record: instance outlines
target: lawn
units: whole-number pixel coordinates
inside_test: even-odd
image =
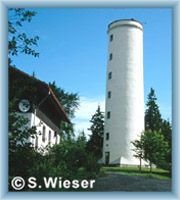
[[[170,180],[171,178],[171,173],[167,170],[157,168],[153,168],[151,174],[149,168],[142,167],[141,173],[138,167],[113,167],[107,166],[109,167],[102,167],[100,172],[100,176],[103,176],[109,173],[116,173],[123,174],[131,176],[142,176],[152,178],[163,180]]]

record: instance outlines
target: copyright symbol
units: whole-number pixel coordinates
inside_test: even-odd
[[[24,188],[25,184],[25,182],[23,178],[19,176],[15,177],[14,177],[11,182],[11,186],[16,190],[20,190]]]

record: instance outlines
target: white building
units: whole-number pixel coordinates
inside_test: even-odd
[[[144,129],[144,99],[143,76],[143,25],[137,21],[132,19],[128,20],[118,20],[110,23],[108,27],[109,45],[108,51],[109,55],[107,67],[106,103],[105,130],[104,136],[103,157],[103,163],[109,164],[132,165],[138,165],[140,161],[133,157],[133,146],[130,142],[136,139]]]
[[[17,105],[17,113],[24,116],[28,121],[27,127],[31,127],[35,126],[37,133],[34,138],[30,137],[29,140],[36,149],[44,149],[48,145],[52,146],[52,145],[60,143],[60,124],[62,121],[70,123],[70,122],[61,104],[50,87],[46,83],[39,80],[15,68],[11,67],[9,69],[9,75],[10,99],[12,98],[16,99]],[[16,89],[19,87],[18,91],[13,88],[17,88]]]

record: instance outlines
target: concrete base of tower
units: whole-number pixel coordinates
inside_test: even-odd
[[[125,166],[139,166],[140,164],[140,160],[134,157],[129,158],[121,157],[116,157],[116,159],[108,159],[105,155],[99,162],[99,163],[107,165]],[[141,166],[145,166],[148,167],[148,163],[146,161],[142,160],[141,161]]]

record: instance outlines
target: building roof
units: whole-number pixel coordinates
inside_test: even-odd
[[[28,84],[29,84],[28,81],[29,79],[30,83],[33,83],[33,88],[35,85],[35,90],[34,94],[27,94],[24,96],[28,96],[32,99],[31,100],[35,105],[40,107],[39,109],[43,112],[48,114],[49,115],[48,117],[57,125],[58,125],[60,121],[64,121],[70,123],[70,121],[66,113],[65,112],[63,107],[51,88],[50,87],[48,84],[14,67],[9,67],[9,74],[11,77],[10,81],[11,79],[14,83],[15,80],[18,81],[23,84],[24,82]],[[41,105],[40,104],[41,100],[44,100],[42,99],[46,99],[45,101],[46,102]],[[20,87],[22,86],[19,83]],[[32,85],[28,86],[31,87]],[[52,119],[53,117],[53,121]]]

